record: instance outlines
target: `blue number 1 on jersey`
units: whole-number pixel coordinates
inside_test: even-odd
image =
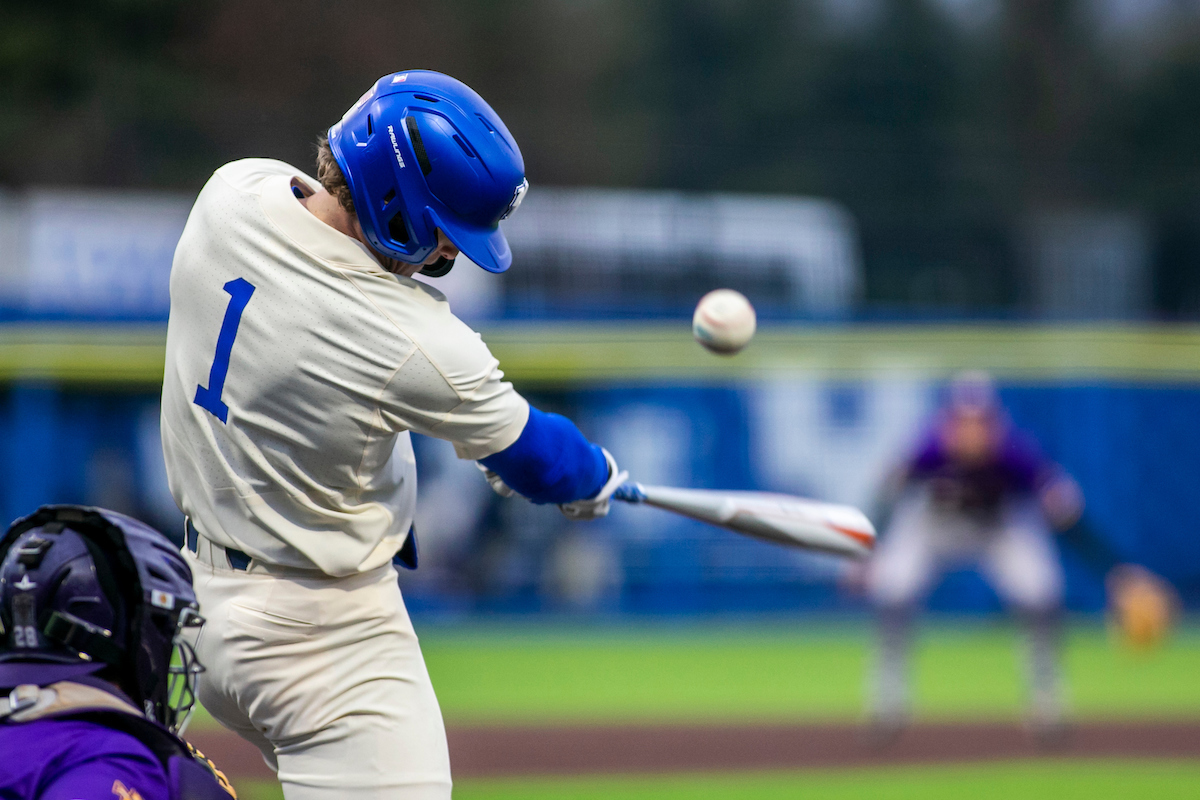
[[[218,337],[214,359],[210,372],[208,387],[198,385],[194,400],[196,404],[213,414],[223,423],[227,423],[228,407],[221,399],[224,384],[229,367],[230,357],[242,314],[255,290],[254,286],[244,279],[239,278],[226,283],[223,288],[231,296]]]

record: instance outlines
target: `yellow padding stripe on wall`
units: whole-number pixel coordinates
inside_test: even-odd
[[[850,378],[888,374],[941,375],[964,368],[988,369],[1001,378],[1026,381],[1199,383],[1200,379],[1200,325],[881,325],[768,327],[760,331],[748,348],[732,358],[711,355],[692,340],[688,326],[683,322],[646,324],[509,324],[486,327],[482,333],[510,379],[521,385],[565,386],[614,383],[681,384],[758,380],[796,375]],[[0,380],[149,386],[161,383],[164,360],[164,328],[160,325],[20,325],[0,325]]]
[[[483,334],[505,371],[516,381],[561,384],[604,382],[674,383],[760,379],[799,374],[849,378],[885,374],[943,375],[961,369],[986,369],[1003,378],[1032,381],[1067,381],[1200,382],[1200,326],[1045,326],[967,325],[812,326],[762,329],[745,351],[731,358],[710,354],[693,341],[686,325],[663,326],[559,326],[499,328]]]
[[[23,324],[0,326],[0,381],[44,381],[93,384],[161,385],[165,352],[165,329],[160,325],[101,326]]]

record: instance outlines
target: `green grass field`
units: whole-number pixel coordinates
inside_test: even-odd
[[[841,772],[769,773],[623,777],[586,779],[464,782],[454,790],[458,800],[652,800],[769,800],[773,798],[803,798],[815,800],[960,800],[967,797],[976,800],[1101,800],[1143,797],[1163,800],[1194,797],[1200,777],[1200,765],[1176,762],[1100,764],[1085,762],[1027,763],[975,766],[876,769]]]
[[[849,721],[859,720],[870,649],[869,629],[861,625],[649,625],[586,629],[519,625],[418,628],[433,681],[449,725],[658,722]],[[1052,798],[1056,800],[1152,797],[1163,799],[1195,796],[1200,785],[1200,762],[1125,762],[1043,761],[994,764],[696,775],[461,780],[455,786],[458,800],[593,800],[683,800],[764,800],[787,797],[901,799]],[[1200,629],[1185,629],[1154,653],[1134,653],[1115,646],[1099,625],[1076,625],[1067,638],[1065,661],[1072,710],[1078,718],[1200,719]],[[915,654],[917,716],[927,719],[1014,719],[1022,712],[1019,638],[1012,627],[986,624],[941,625],[924,630]],[[248,800],[279,800],[279,787],[256,784],[239,787]]]
[[[859,717],[870,650],[869,630],[863,625],[773,625],[656,625],[583,629],[505,624],[421,629],[422,646],[445,717],[450,724],[482,724],[599,722],[812,721],[852,720]],[[1114,645],[1101,625],[1076,625],[1066,638],[1065,669],[1072,711],[1082,718],[1198,718],[1200,707],[1200,628],[1185,628],[1159,650],[1150,653],[1132,652]],[[913,668],[917,714],[926,719],[1012,719],[1021,713],[1022,686],[1020,641],[1015,630],[1004,625],[942,625],[927,628],[919,639]],[[216,724],[199,712],[192,725],[201,728]]]
[[[1127,800],[1132,797],[1177,800],[1195,797],[1200,783],[1200,765],[1195,762],[1122,762],[1062,761],[926,767],[877,768],[842,771],[783,772],[483,780],[456,781],[455,800],[777,800],[781,798],[804,798],[808,800],[988,800]],[[240,788],[242,800],[277,800],[283,796],[276,786],[257,784]]]
[[[871,645],[866,626],[794,625],[749,626],[664,626],[579,630],[507,626],[495,628],[434,629],[421,633],[424,652],[447,721],[458,725],[555,722],[853,720],[860,716]],[[1073,626],[1067,639],[1065,667],[1072,708],[1080,717],[1200,717],[1200,629],[1186,629],[1153,654],[1133,652],[1115,646],[1101,625]],[[921,635],[915,655],[915,700],[919,717],[957,719],[1010,719],[1020,714],[1022,702],[1021,647],[1015,630],[1004,625],[972,625],[931,627]]]

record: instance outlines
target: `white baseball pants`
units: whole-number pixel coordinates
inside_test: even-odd
[[[904,607],[920,601],[936,579],[947,569],[976,563],[1005,602],[1021,610],[1042,611],[1058,607],[1063,593],[1063,575],[1052,541],[1052,535],[1035,501],[1031,497],[1007,502],[994,520],[982,521],[965,514],[939,509],[922,490],[902,500],[868,568],[867,585],[870,598],[879,607]]]
[[[449,756],[441,713],[391,564],[357,576],[336,578],[250,562],[248,571],[231,570],[222,551],[201,538],[197,555],[184,551],[193,571],[201,612],[208,619],[198,639],[197,654],[207,670],[200,679],[199,700],[218,721],[259,747],[282,784],[286,800],[447,800],[451,795]]]
[[[1029,639],[1028,664],[1032,721],[1037,725],[1058,726],[1063,716],[1062,688],[1059,673],[1059,629],[1056,612],[1063,597],[1063,575],[1045,519],[1033,498],[1013,499],[1004,504],[995,518],[980,518],[939,508],[922,489],[902,499],[867,571],[867,590],[880,615],[879,648],[873,673],[871,716],[884,728],[907,719],[909,702],[908,671],[912,613],[933,582],[948,568],[977,563],[1003,600],[1022,612]]]

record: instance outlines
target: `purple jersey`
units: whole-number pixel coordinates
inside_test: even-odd
[[[161,763],[145,745],[132,736],[92,722],[49,718],[30,722],[0,724],[0,798],[52,800],[167,800],[170,796],[167,777]]]
[[[992,458],[978,464],[966,464],[953,458],[947,451],[938,427],[927,434],[909,468],[909,480],[927,483],[934,498],[939,504],[960,510],[987,512],[995,511],[1005,499],[1014,495],[1033,493],[1042,487],[1055,469],[1054,464],[1046,459],[1030,437],[1006,425]]]

